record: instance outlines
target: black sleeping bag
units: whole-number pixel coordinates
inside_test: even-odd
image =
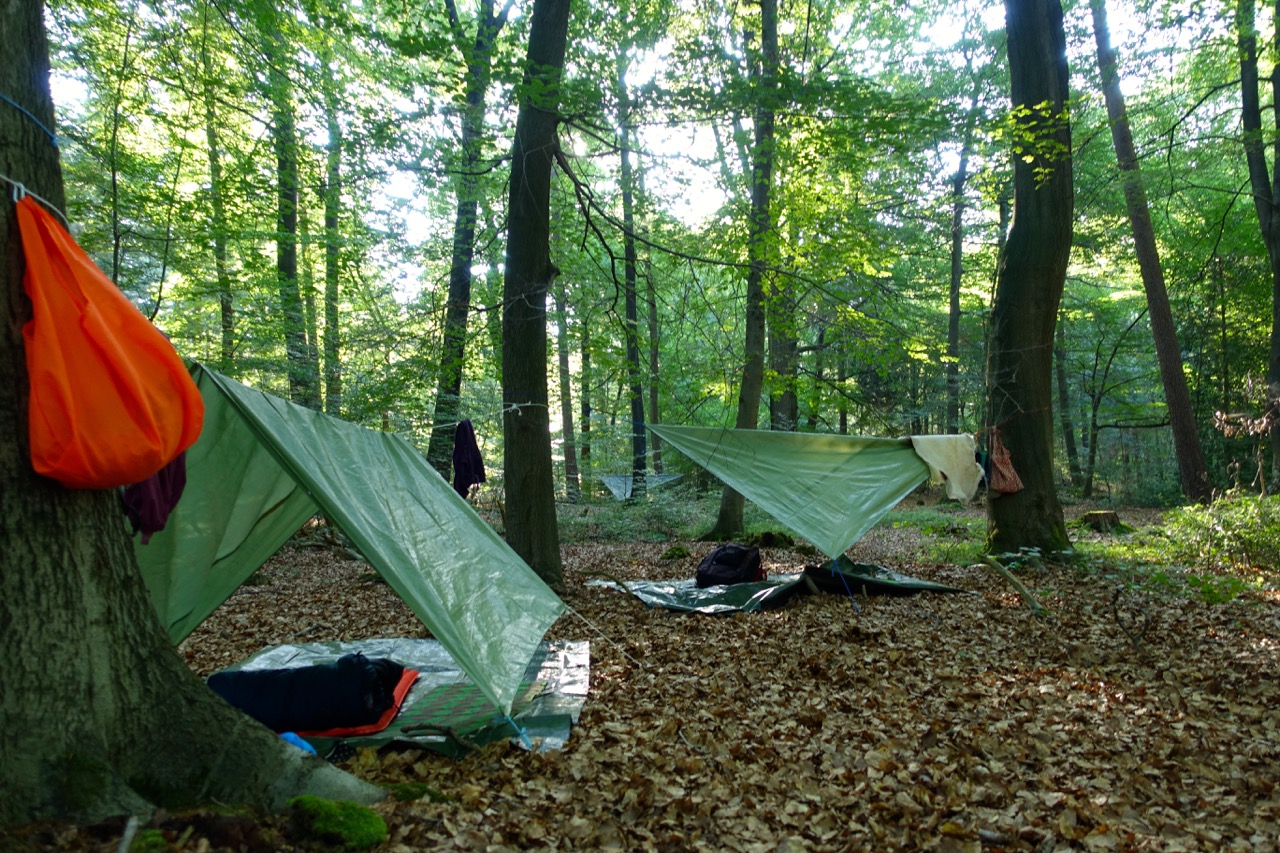
[[[394,692],[403,672],[402,665],[380,658],[369,659],[355,652],[330,663],[294,668],[218,672],[208,677],[208,686],[228,702],[275,731],[320,731],[373,724],[394,704]]]

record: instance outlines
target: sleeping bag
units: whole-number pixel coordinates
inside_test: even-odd
[[[208,686],[228,702],[274,731],[316,731],[374,724],[395,703],[394,692],[404,670],[400,664],[381,658],[369,659],[358,653],[343,656],[334,662],[295,668],[218,672],[208,678]]]

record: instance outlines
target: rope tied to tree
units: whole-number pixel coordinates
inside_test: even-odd
[[[51,144],[56,148],[60,147],[57,135],[45,125],[42,121],[26,108],[3,93],[0,93],[0,100],[12,106],[42,130],[49,137]]]

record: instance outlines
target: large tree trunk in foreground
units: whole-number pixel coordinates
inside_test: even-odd
[[[1099,69],[1137,257],[1144,285],[1161,378],[1174,441],[1182,491],[1189,500],[1204,503],[1211,499],[1211,489],[1184,373],[1182,359],[1140,168],[1129,125],[1107,21],[1105,0],[1091,0]]]
[[[510,185],[503,319],[504,472],[507,499],[507,542],[549,586],[563,592],[549,427],[546,305],[549,289],[558,271],[550,259],[549,223],[551,178],[558,149],[557,126],[558,89],[566,47],[570,0],[535,0],[531,24],[524,93],[517,120]]]
[[[1052,357],[1055,327],[1072,238],[1072,183],[1071,138],[1064,107],[1069,94],[1062,10],[1058,0],[1006,0],[1006,25],[1013,105],[1028,133],[1014,167],[1014,216],[999,274],[993,311],[988,381],[991,427],[997,431],[1025,488],[1008,494],[990,493],[988,546],[994,554],[1032,548],[1054,553],[1070,547],[1057,494],[1053,464]]]
[[[7,185],[0,208],[0,436],[0,590],[0,824],[11,825],[48,817],[97,818],[106,815],[215,802],[276,808],[294,794],[309,793],[373,802],[383,793],[292,747],[221,700],[187,669],[163,630],[138,571],[114,491],[72,491],[33,472],[27,440],[27,376],[20,328],[31,313],[22,289],[23,253]],[[29,191],[65,208],[57,151],[36,121],[52,128],[48,57],[39,2],[19,0],[0,6],[0,90],[34,115],[34,119],[0,103],[0,173],[25,183]]]

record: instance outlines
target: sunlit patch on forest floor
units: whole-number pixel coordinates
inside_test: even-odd
[[[421,781],[443,797],[380,806],[391,830],[387,850],[941,850],[1276,850],[1280,831],[1280,665],[1280,603],[1273,592],[1246,592],[1225,603],[1136,585],[1094,568],[1048,565],[1019,575],[1053,615],[1038,620],[999,576],[985,566],[928,561],[936,551],[916,528],[881,526],[861,541],[850,556],[971,592],[894,598],[803,597],[776,611],[716,618],[651,610],[626,594],[585,584],[601,574],[623,579],[690,578],[709,543],[574,544],[563,548],[570,612],[554,626],[548,638],[592,641],[592,692],[565,750],[535,754],[503,742],[458,760],[418,751],[360,751],[342,765],[370,781]],[[290,547],[181,646],[192,668],[203,675],[269,644],[320,639],[425,635],[421,625],[364,564],[326,547]],[[226,842],[192,831],[169,849],[300,849],[279,819],[262,819],[255,839]],[[68,828],[46,836],[50,850],[114,850],[119,840]],[[765,549],[765,567],[775,574],[795,570],[815,558],[790,549]],[[685,546],[688,557],[661,559],[674,544]]]

